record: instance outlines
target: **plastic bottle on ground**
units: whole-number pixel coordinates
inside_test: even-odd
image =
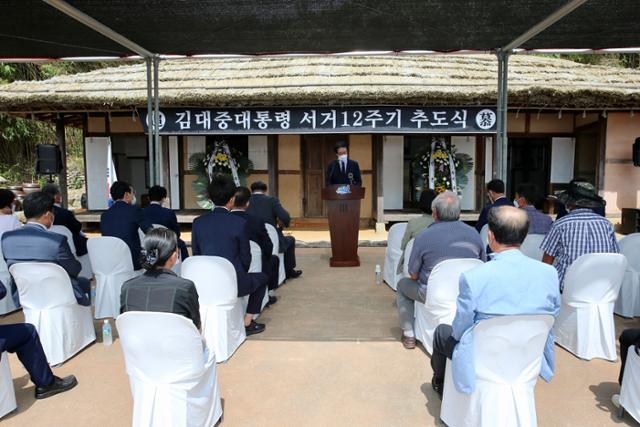
[[[112,334],[112,329],[108,319],[105,319],[103,323],[102,332],[103,340],[103,345],[108,346],[112,345],[113,341]]]

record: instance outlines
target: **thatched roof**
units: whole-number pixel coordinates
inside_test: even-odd
[[[306,105],[496,105],[497,60],[492,55],[429,56],[390,55],[379,56],[235,57],[231,58],[167,60],[160,63],[160,92],[161,106],[211,106]],[[539,56],[513,55],[509,63],[509,107],[536,108],[599,108],[640,109],[640,71],[618,68],[584,65],[569,61]],[[82,74],[60,76],[44,81],[16,82],[0,86],[0,111],[49,111],[120,110],[146,106],[146,64],[134,64],[102,69]]]

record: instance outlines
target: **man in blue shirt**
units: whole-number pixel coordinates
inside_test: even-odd
[[[452,362],[454,384],[459,392],[472,393],[475,388],[475,375],[473,353],[472,328],[481,320],[502,315],[524,315],[547,314],[557,317],[560,306],[560,298],[557,273],[552,267],[530,258],[521,253],[519,249],[527,234],[529,223],[525,212],[512,206],[505,206],[491,209],[488,216],[489,231],[488,236],[489,244],[494,254],[493,260],[462,274],[459,281],[459,295],[457,301],[457,310],[452,325],[441,324],[435,330],[431,363],[433,370],[432,387],[442,396],[446,359],[450,358]],[[545,347],[540,374],[545,381],[550,381],[553,375],[554,365],[554,339],[550,331]]]
[[[529,227],[528,234],[537,234],[546,235],[551,228],[553,221],[550,216],[542,212],[538,211],[534,205],[540,198],[539,194],[533,184],[525,183],[518,186],[515,194],[514,205],[522,209],[526,212],[529,219]]]

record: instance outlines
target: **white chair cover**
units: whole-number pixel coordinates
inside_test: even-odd
[[[485,249],[488,245],[488,224],[486,224],[481,228],[480,235],[481,239],[483,244],[483,246]]]
[[[142,273],[142,271],[134,271],[130,251],[125,242],[118,238],[102,236],[89,239],[87,245],[92,268],[96,278],[95,318],[116,318],[120,312],[120,300],[121,288],[124,282]]]
[[[2,247],[0,244],[0,282],[5,286],[6,290],[6,296],[0,300],[0,316],[17,310],[21,307],[16,305],[11,294],[11,286],[12,280],[5,260],[2,251]]]
[[[415,336],[423,345],[430,355],[433,351],[433,335],[436,328],[439,324],[452,324],[456,311],[456,302],[459,291],[459,279],[461,274],[477,266],[482,265],[482,261],[477,259],[449,259],[439,263],[434,267],[429,276],[426,298],[424,304],[415,303]]]
[[[397,281],[402,277],[397,274],[398,263],[402,254],[401,247],[401,242],[407,227],[407,222],[402,223],[397,223],[392,225],[388,231],[387,244],[385,251],[385,255],[383,276],[384,280],[393,290],[397,290]]]
[[[546,235],[540,234],[528,234],[522,244],[520,249],[523,254],[535,260],[542,261],[544,253],[540,246]]]
[[[450,427],[466,426],[471,427],[508,427],[515,426],[532,427],[537,425],[534,395],[534,389],[541,367],[543,352],[549,331],[553,324],[553,317],[549,315],[535,315],[531,316],[501,316],[481,321],[474,327],[473,334],[476,380],[476,389],[472,394],[459,393],[453,383],[451,363],[447,362],[440,418]]]
[[[87,307],[77,304],[69,277],[63,268],[53,263],[24,262],[15,264],[10,267],[10,271],[15,280],[23,308],[26,323],[34,325],[40,338],[41,343],[50,365],[57,365],[67,360],[96,339],[95,331],[91,314],[91,307]]]
[[[93,273],[91,267],[89,256],[85,255],[78,257],[75,245],[71,231],[67,227],[60,225],[53,225],[50,229],[50,231],[63,235],[67,237],[67,241],[71,251],[76,258],[82,265],[82,269],[78,276],[83,277],[90,279],[94,278],[93,277]]]
[[[277,232],[275,228],[270,224],[265,224],[267,231],[273,246],[273,255],[277,255],[279,259],[279,277],[278,284],[281,285],[286,279],[286,274],[284,262],[284,253],[280,253],[279,248],[279,237]]]
[[[613,315],[614,304],[618,295],[626,266],[626,260],[623,255],[606,253],[584,254],[571,264],[565,276],[560,313],[556,320],[554,330],[556,343],[583,359],[602,358],[612,361],[616,361],[616,339]]]
[[[17,405],[12,376],[8,359],[8,352],[4,352],[0,354],[0,418],[16,409]]]
[[[634,346],[630,346],[628,350],[623,379],[620,391],[620,403],[622,407],[627,412],[637,421],[640,422],[640,355],[639,357],[636,351],[638,349]]]
[[[262,253],[260,248],[258,244],[254,241],[250,241],[251,255],[251,264],[248,272],[262,272]],[[269,300],[269,295],[266,291],[262,303],[261,310],[265,310],[264,309]],[[242,298],[243,310],[246,314],[246,310],[248,303],[249,296],[247,295]],[[254,315],[254,319],[258,319],[259,314]]]
[[[227,260],[221,257],[209,256],[191,256],[184,261],[182,268],[182,277],[191,280],[195,283],[199,296],[202,332],[208,347],[214,351],[218,362],[226,361],[246,339],[244,324],[244,310],[242,306],[242,300],[238,298],[237,278],[234,266]]]
[[[614,309],[615,313],[625,317],[631,317],[640,316],[640,233],[634,233],[622,238],[619,242],[620,251],[626,258],[628,263],[618,297],[615,304]]]
[[[204,345],[202,338],[190,319],[172,313],[138,312],[133,311],[122,314],[116,320],[134,403],[132,425],[136,427],[189,427],[214,426],[222,414],[222,409],[219,386],[217,381],[215,357]]]
[[[409,270],[408,272],[410,258],[413,248],[415,239],[411,239],[407,244],[405,248],[404,254],[403,275],[398,278],[398,280],[403,277],[409,277]],[[397,282],[396,285],[397,287]]]

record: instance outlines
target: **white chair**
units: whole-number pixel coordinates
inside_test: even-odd
[[[456,310],[456,302],[459,291],[459,279],[461,274],[479,265],[483,264],[481,260],[475,259],[450,259],[438,263],[432,270],[429,276],[426,296],[424,304],[415,303],[415,323],[414,328],[416,337],[423,345],[430,355],[433,351],[433,334],[439,324],[451,324],[455,316]]]
[[[614,307],[614,312],[622,316],[632,318],[630,317],[640,316],[640,233],[634,233],[622,238],[619,242],[620,252],[627,260],[627,266],[619,294]]]
[[[273,246],[273,255],[277,255],[279,259],[279,275],[278,284],[281,285],[286,279],[286,273],[284,263],[284,253],[280,253],[279,248],[279,237],[277,232],[275,228],[270,224],[265,224],[267,231]]]
[[[53,263],[23,262],[14,264],[10,267],[10,271],[15,280],[23,308],[26,323],[32,324],[36,329],[48,361],[52,365],[57,365],[67,360],[96,339],[95,331],[91,314],[91,307],[81,306],[76,301],[69,277],[63,268]]]
[[[89,256],[85,255],[78,257],[77,252],[71,231],[65,226],[59,225],[53,225],[50,229],[51,231],[64,236],[67,237],[67,241],[69,246],[72,253],[81,264],[83,268],[79,274],[80,277],[84,277],[89,279],[93,279],[93,273],[91,267]]]
[[[483,244],[483,248],[484,246],[485,250],[488,245],[488,230],[489,232],[488,224],[486,224],[481,228],[480,235]]]
[[[628,350],[623,379],[620,391],[620,401],[621,409],[620,417],[623,416],[624,411],[628,412],[636,421],[640,422],[640,357],[637,353],[637,347],[631,346]]]
[[[542,234],[528,234],[525,239],[520,248],[521,252],[525,255],[535,260],[542,261],[544,253],[540,246],[546,236]]]
[[[2,299],[0,299],[0,315],[8,314],[17,310],[21,307],[15,304],[11,294],[11,287],[12,279],[2,252],[2,248],[0,244],[0,282],[5,286],[6,290],[6,296]]]
[[[11,412],[17,408],[17,404],[16,399],[12,376],[8,359],[8,352],[4,352],[0,354],[0,418]]]
[[[411,239],[407,244],[405,248],[404,255],[403,274],[398,279],[398,280],[403,277],[410,277],[408,269],[409,267],[409,263],[415,240],[416,239]],[[397,288],[397,284],[396,282],[396,286]]]
[[[391,226],[388,232],[387,241],[387,245],[385,251],[385,255],[383,276],[384,280],[393,290],[397,290],[397,281],[401,278],[397,273],[398,263],[402,255],[401,246],[402,239],[406,230],[407,222],[397,223]]]
[[[256,272],[262,272],[262,254],[260,246],[254,241],[250,241],[251,257],[251,262],[249,270],[249,273]],[[264,310],[269,300],[269,294],[267,290],[263,299],[262,303],[261,310]],[[247,295],[242,298],[243,310],[246,314],[246,310],[248,303],[249,296]],[[259,314],[254,315],[254,319],[258,319]]]
[[[544,347],[550,330],[553,324],[553,317],[549,315],[535,315],[531,316],[501,316],[481,321],[473,328],[473,348],[475,363],[476,387],[473,393],[469,394],[460,393],[453,383],[451,362],[447,361],[440,418],[450,427],[468,426],[473,427],[485,427],[536,426],[537,422],[534,395],[534,389],[541,367]]]
[[[237,278],[234,266],[227,260],[221,257],[209,256],[191,256],[184,261],[182,268],[182,277],[191,280],[195,283],[199,296],[202,332],[208,347],[214,351],[218,362],[226,361],[246,339],[244,324],[244,310],[242,306],[242,300],[238,298]]]
[[[120,315],[116,320],[134,403],[132,425],[136,427],[161,427],[214,426],[222,415],[222,409],[219,386],[217,381],[215,357],[204,344],[201,336],[191,320],[173,313],[142,312],[131,311]]]
[[[96,278],[95,318],[116,318],[120,312],[120,296],[123,283],[141,273],[134,271],[129,248],[120,238],[103,236],[89,239],[87,245],[92,268]]]
[[[571,264],[565,275],[561,309],[554,328],[556,343],[582,359],[590,360],[594,358],[602,358],[612,361],[616,361],[616,339],[613,315],[614,304],[618,294],[626,266],[626,260],[623,255],[606,253],[584,254]]]

